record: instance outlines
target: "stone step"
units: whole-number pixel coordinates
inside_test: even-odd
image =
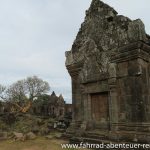
[[[102,144],[102,143],[106,144],[113,143],[117,143],[117,142],[104,139],[99,139],[95,138],[97,139],[93,138],[83,138],[83,142],[85,142],[97,144]]]
[[[94,144],[103,144],[101,143],[106,144],[113,143],[114,144],[118,142],[108,140],[93,138],[79,137],[73,137],[75,138],[70,138],[70,143],[80,144],[81,142],[85,143]]]
[[[92,132],[88,131],[90,132],[86,132],[84,136],[88,138],[102,139],[108,139],[108,137],[109,133],[106,131],[107,132],[103,131],[99,132],[101,131],[90,131]]]
[[[64,139],[70,139],[72,137],[72,133],[63,133],[62,136]]]
[[[85,134],[84,137],[87,138],[102,139],[108,139],[108,136],[104,135],[100,135],[92,134]]]

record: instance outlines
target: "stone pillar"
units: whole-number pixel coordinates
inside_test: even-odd
[[[73,118],[70,126],[67,130],[68,133],[75,134],[76,132],[76,130],[78,130],[84,118],[83,112],[84,113],[83,107],[84,103],[83,99],[81,83],[80,82],[79,74],[81,70],[82,66],[82,63],[78,63],[80,64],[67,65],[68,73],[69,71],[72,81],[72,105],[73,103],[72,112],[73,116],[72,116]]]
[[[82,101],[83,99],[83,108],[84,120],[87,121],[88,119],[88,94],[84,94],[84,92],[82,97],[83,97]]]
[[[81,93],[80,84],[78,77],[73,77],[72,80],[72,95],[73,109],[73,120],[80,121],[84,118],[81,117],[83,117],[82,112],[83,111],[81,106],[82,104],[82,97]]]
[[[118,119],[118,126],[119,130],[125,130],[136,131],[136,130],[145,132],[145,131],[149,132],[150,118],[150,111],[149,107],[150,107],[149,89],[150,85],[148,71],[149,62],[150,54],[150,46],[149,46],[144,43],[139,41],[140,42],[132,43],[124,47],[120,48],[118,53],[117,55],[112,57],[112,62],[117,64],[116,65],[116,85],[115,92],[113,92],[117,100],[118,105],[117,109],[118,113],[118,118],[115,117],[112,112],[112,122],[113,122]],[[114,101],[115,103],[113,105],[112,103],[112,108],[115,109],[114,105],[116,105],[116,104],[115,99],[111,94],[111,102]]]
[[[83,104],[82,108],[84,119],[83,117],[83,122],[86,123],[87,130],[89,127],[90,129],[92,125],[91,124],[92,119],[91,118],[91,101],[90,94],[84,93],[83,94],[82,98]]]
[[[109,66],[108,73],[109,71],[109,77],[108,81],[109,89],[109,116],[110,126],[110,130],[117,130],[118,118],[118,99],[117,95],[116,82],[116,63],[111,63]]]

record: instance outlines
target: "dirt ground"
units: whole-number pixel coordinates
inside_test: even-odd
[[[38,138],[34,140],[30,140],[22,142],[20,141],[14,141],[10,140],[4,141],[0,141],[0,150],[61,150],[62,148],[61,149],[61,144],[66,143],[68,143],[68,141],[57,139],[53,139],[49,140],[44,138],[45,137],[41,137],[39,138]],[[68,150],[74,150],[72,149],[65,149]]]

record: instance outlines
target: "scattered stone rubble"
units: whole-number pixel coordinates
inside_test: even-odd
[[[69,125],[71,121],[72,117],[72,105],[70,104],[66,104],[61,94],[58,98],[58,95],[57,97],[54,91],[51,95],[43,95],[33,103],[31,108],[30,108],[29,112],[25,113],[17,112],[12,112],[10,111],[11,105],[10,103],[2,102],[0,104],[0,140],[2,140],[12,138],[16,140],[25,141],[23,140],[33,139],[37,136],[43,136],[51,134],[51,132],[55,131],[64,132]]]

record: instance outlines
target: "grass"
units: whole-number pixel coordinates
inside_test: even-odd
[[[0,141],[0,150],[62,150],[61,145],[61,144],[68,143],[68,141],[58,139],[54,139],[50,140],[44,138],[44,137],[40,137],[34,140],[30,140],[22,142],[20,141],[14,141],[10,140],[4,141]],[[73,149],[65,149],[68,150],[75,150]]]

